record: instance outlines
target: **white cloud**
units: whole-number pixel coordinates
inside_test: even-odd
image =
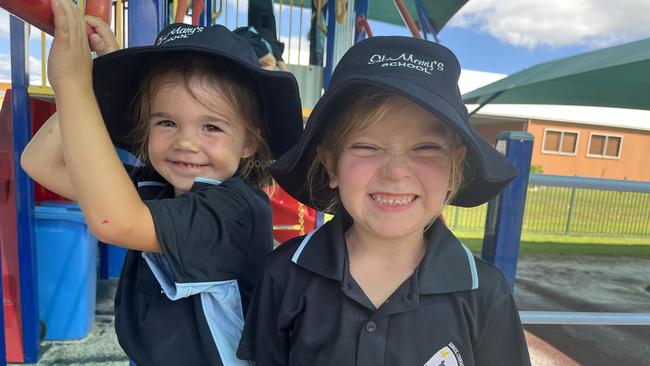
[[[285,47],[283,55],[284,60],[288,63],[294,64],[309,65],[309,53],[310,43],[306,36],[298,37],[297,35],[293,35],[290,37],[284,36],[280,36],[279,41],[284,43]]]
[[[0,80],[4,81],[8,81],[11,80],[11,70],[10,55],[6,54],[0,54]]]
[[[9,14],[5,9],[0,8],[0,38],[6,38],[8,41],[10,34],[10,19]],[[30,40],[40,40],[41,34],[41,30],[33,26],[30,26]]]
[[[41,66],[42,65],[40,60],[30,55],[29,60],[29,69],[30,83],[33,85],[40,85],[42,77]],[[0,54],[0,80],[7,81],[11,81],[11,62],[9,54]]]
[[[618,1],[602,0],[548,0],[544,1],[530,0],[505,1],[501,0],[470,0],[448,24],[452,27],[476,27],[485,32],[506,43],[531,49],[542,46],[558,47],[580,45],[599,48],[618,43],[630,41],[650,36],[650,29],[647,25],[650,12],[650,0],[622,0]]]
[[[0,9],[0,37],[7,38],[9,37],[10,30],[9,29],[9,13],[5,10],[1,8]]]
[[[41,67],[42,65],[41,60],[36,58],[30,55],[29,60],[29,66],[30,70],[29,72],[30,78],[30,82],[33,84],[40,85],[42,81],[42,72]]]

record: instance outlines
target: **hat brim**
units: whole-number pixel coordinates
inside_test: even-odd
[[[259,67],[254,67],[242,60],[214,49],[195,46],[166,45],[125,48],[97,58],[93,62],[93,84],[96,97],[108,131],[115,146],[134,153],[138,150],[130,136],[134,126],[132,106],[146,67],[157,57],[174,53],[198,52],[215,58],[220,62],[246,73],[247,77],[258,90],[262,100],[262,106],[267,126],[268,140],[272,155],[276,158],[283,154],[297,141],[302,129],[302,112],[297,82],[291,74],[286,72],[265,70]]]
[[[317,200],[312,200],[309,187],[305,186],[311,160],[315,158],[316,148],[321,141],[327,121],[322,120],[332,115],[331,111],[338,107],[357,90],[373,85],[389,90],[419,105],[442,120],[460,135],[468,150],[466,158],[470,161],[469,165],[473,171],[465,175],[471,178],[457,194],[451,204],[463,207],[473,207],[484,203],[499,193],[517,174],[516,168],[492,146],[464,122],[464,118],[456,113],[449,103],[441,97],[417,85],[402,85],[398,82],[389,85],[379,80],[366,77],[358,80],[350,79],[327,91],[314,108],[299,142],[271,166],[271,171],[277,181],[285,191],[301,202],[322,211],[327,212],[328,208],[320,206]],[[325,184],[320,190],[314,186],[312,194],[316,197],[324,197],[328,188]]]

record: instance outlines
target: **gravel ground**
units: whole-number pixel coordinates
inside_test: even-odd
[[[521,256],[519,263],[515,291],[515,297],[520,310],[568,311],[593,312],[637,312],[650,313],[650,257],[595,256],[530,254]],[[650,365],[650,326],[542,325],[526,325],[525,329],[546,342],[581,365]]]
[[[84,339],[80,341],[51,341],[43,342],[41,349],[42,355],[40,360],[36,365],[91,365],[114,366],[124,366],[128,365],[128,359],[123,352],[118,344],[114,329],[114,320],[112,315],[97,315],[92,329],[89,335]]]
[[[97,296],[95,321],[89,335],[81,341],[45,341],[41,343],[41,356],[39,362],[34,365],[80,365],[125,366],[129,364],[128,359],[119,345],[114,330],[113,301],[117,284],[117,280],[99,280],[97,284]]]
[[[520,257],[519,261],[515,297],[520,310],[585,311],[630,312],[650,312],[650,257],[588,256],[566,255],[528,254]],[[574,326],[537,325],[524,327],[530,332],[581,365],[647,365],[650,358],[650,327],[634,326]],[[128,360],[119,346],[113,329],[113,299],[117,281],[98,281],[96,319],[90,334],[84,340],[64,342],[43,342],[41,359],[36,365],[128,365]]]

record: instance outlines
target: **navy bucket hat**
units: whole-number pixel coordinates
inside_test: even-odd
[[[158,58],[177,53],[194,52],[214,57],[216,63],[220,63],[237,72],[241,72],[259,93],[261,100],[263,116],[267,127],[268,141],[273,157],[277,158],[295,144],[302,130],[302,112],[297,82],[291,73],[279,71],[271,71],[262,69],[253,49],[246,40],[220,25],[205,27],[176,23],[168,26],[160,32],[154,45],[122,49],[96,58],[93,64],[93,81],[94,91],[106,125],[115,146],[133,153],[138,149],[128,137],[135,124],[132,114],[131,106],[149,66]]]
[[[454,54],[444,46],[429,41],[405,37],[389,36],[369,38],[354,45],[340,60],[333,73],[329,87],[312,111],[305,130],[298,143],[271,166],[271,172],[281,187],[298,200],[319,210],[327,210],[318,203],[317,198],[312,201],[306,181],[311,161],[316,155],[316,147],[321,143],[324,132],[334,112],[357,91],[368,86],[380,87],[416,103],[449,125],[461,138],[467,149],[470,171],[465,172],[466,181],[450,204],[465,207],[473,207],[484,203],[499,193],[517,174],[516,168],[476,132],[469,122],[467,109],[463,103],[458,84],[460,65]],[[325,197],[326,192],[317,190],[312,194],[316,197]],[[320,190],[329,189],[326,184]]]

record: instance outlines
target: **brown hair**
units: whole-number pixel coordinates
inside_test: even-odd
[[[268,170],[272,157],[267,141],[266,125],[263,119],[261,97],[252,83],[244,77],[242,72],[237,71],[221,64],[212,57],[196,53],[184,52],[157,58],[150,63],[150,67],[140,84],[140,88],[132,106],[135,124],[132,134],[132,138],[134,145],[139,147],[135,155],[142,161],[148,163],[148,150],[149,124],[152,98],[170,77],[177,77],[183,80],[186,88],[195,100],[208,108],[212,108],[211,101],[199,97],[190,87],[193,82],[200,81],[200,86],[213,94],[219,93],[233,109],[236,117],[244,125],[246,133],[254,139],[256,146],[256,152],[250,157],[241,159],[237,175],[262,189],[273,183],[272,178]]]
[[[385,89],[374,86],[368,86],[354,92],[345,98],[343,104],[333,116],[329,125],[324,131],[322,139],[314,153],[310,158],[311,163],[308,171],[307,184],[311,200],[321,207],[325,207],[327,212],[337,212],[342,209],[338,190],[329,188],[330,177],[318,156],[319,152],[327,152],[334,162],[338,161],[347,140],[346,137],[366,128],[375,121],[382,118],[397,101],[405,99],[400,96]],[[449,139],[451,157],[450,190],[444,204],[449,204],[467,180],[464,173],[468,173],[468,160],[460,153],[464,145],[460,136],[444,123],[444,130]],[[318,198],[316,192],[325,192]]]

